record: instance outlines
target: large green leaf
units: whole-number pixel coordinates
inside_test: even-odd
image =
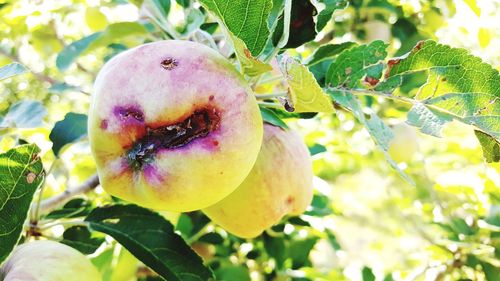
[[[32,128],[38,127],[43,124],[43,119],[47,114],[47,110],[40,101],[25,100],[18,102],[10,107],[8,112],[0,123],[0,127]]]
[[[402,82],[402,77],[415,72],[423,72],[427,74],[427,82],[419,90],[415,98],[421,102],[414,105],[409,114],[409,123],[420,127],[422,132],[433,135],[439,135],[444,124],[454,119],[473,126],[483,133],[480,140],[484,151],[485,156],[490,155],[498,155],[498,151],[494,151],[496,146],[491,144],[497,142],[500,137],[500,78],[498,71],[463,49],[453,48],[429,40],[418,43],[408,55],[401,59],[389,60],[385,83],[393,88],[399,86]],[[491,160],[499,157],[486,157]]]
[[[21,235],[36,188],[43,182],[44,175],[42,162],[38,156],[40,149],[35,145],[31,144],[29,145],[23,145],[12,149],[0,155],[0,263],[4,261],[17,243]]]
[[[253,56],[259,55],[263,49],[269,36],[269,29],[267,24],[267,20],[270,14],[272,4],[271,0],[254,1],[248,0],[237,0],[233,1],[225,0],[200,0],[203,6],[205,7],[216,15],[233,35],[243,40],[243,41]]]
[[[163,277],[170,281],[206,281],[213,277],[212,272],[207,268],[203,266],[203,261],[186,243],[181,237],[174,232],[174,228],[168,221],[158,214],[151,211],[135,205],[114,205],[95,209],[86,219],[92,229],[110,235],[140,260]]]
[[[16,62],[0,67],[0,80],[1,80],[17,75],[24,73],[28,71],[22,64]]]
[[[57,122],[54,127],[49,136],[50,140],[54,143],[52,149],[55,155],[58,155],[63,146],[81,138],[87,133],[87,115],[83,114],[72,113],[68,113],[63,120]]]

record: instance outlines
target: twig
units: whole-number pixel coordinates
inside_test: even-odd
[[[267,94],[255,94],[255,97],[258,99],[267,99],[281,97],[286,97],[287,93],[285,92],[281,93]]]
[[[99,185],[99,179],[97,174],[94,174],[85,181],[85,182],[78,186],[71,188],[66,189],[63,193],[57,195],[42,201],[40,205],[41,212],[48,212],[60,206],[68,201],[72,197],[79,194],[85,193],[93,189]]]

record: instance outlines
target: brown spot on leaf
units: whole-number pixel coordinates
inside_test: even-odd
[[[412,52],[416,52],[416,51],[420,50],[425,42],[426,41],[422,40],[418,42],[412,50]]]
[[[26,176],[27,183],[30,184],[34,182],[36,178],[37,177],[35,173],[31,172],[29,172]]]
[[[349,67],[345,69],[345,74],[348,75],[352,72],[352,68],[350,67]]]
[[[178,66],[178,62],[175,59],[171,58],[167,58],[161,62],[161,66],[165,69],[167,70],[171,70]]]
[[[378,84],[379,80],[379,79],[373,77],[367,76],[365,78],[365,82],[369,84],[369,85],[373,87],[374,86]]]
[[[391,70],[394,66],[395,65],[399,64],[401,60],[402,59],[396,58],[394,59],[392,59],[387,62],[387,69],[385,74],[385,78],[388,78],[390,75]]]
[[[245,48],[244,51],[245,56],[249,59],[252,59],[253,58],[251,53],[250,50]]]

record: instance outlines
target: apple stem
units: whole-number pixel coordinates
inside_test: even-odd
[[[48,223],[40,227],[39,230],[42,231],[46,230],[55,226],[61,225],[64,226],[68,227],[77,226],[88,226],[88,222],[86,222],[82,220],[74,220],[72,221],[57,221],[53,223]]]
[[[283,108],[283,106],[281,104],[272,102],[265,102],[259,101],[257,102],[259,106],[273,108]]]
[[[266,94],[255,94],[256,98],[259,99],[267,99],[281,97],[286,97],[287,93],[285,92],[280,92],[282,93]]]

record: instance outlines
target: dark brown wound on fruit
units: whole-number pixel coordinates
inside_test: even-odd
[[[169,70],[171,70],[175,68],[178,64],[177,60],[173,59],[175,58],[168,58],[164,59],[161,63],[161,65],[164,69]]]
[[[198,138],[206,137],[209,133],[218,129],[220,122],[220,113],[215,107],[206,107],[194,111],[191,115],[180,121],[175,123],[156,127],[146,127],[146,134],[131,146],[128,151],[126,156],[130,165],[136,169],[140,169],[146,164],[152,162],[157,151],[161,149],[172,149],[181,147],[186,145]]]

